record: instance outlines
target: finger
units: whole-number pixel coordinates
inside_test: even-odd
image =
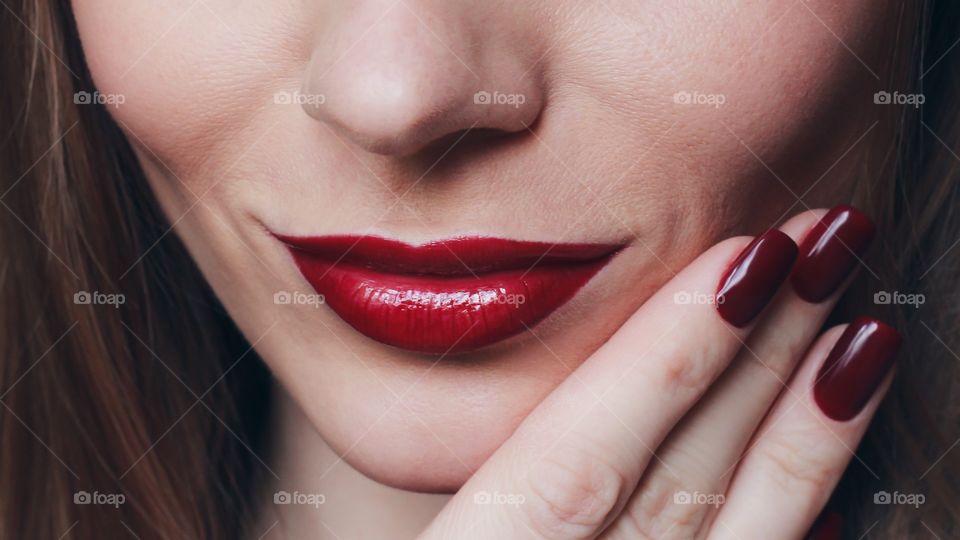
[[[875,319],[859,318],[847,326],[829,330],[810,351],[810,361],[806,361],[761,427],[751,448],[736,473],[725,502],[710,530],[710,539],[799,538],[808,530],[823,507],[851,458],[855,456],[854,451],[890,382],[892,362],[901,341],[896,331]]]
[[[750,322],[777,291],[797,255],[795,243],[780,231],[770,231],[752,241],[745,238],[730,239],[707,251],[654,295],[623,326],[615,335],[566,380],[526,418],[516,432],[460,491],[431,526],[427,536],[456,533],[460,537],[508,537],[533,531],[539,536],[551,538],[591,538],[600,532],[622,507],[662,439],[736,354],[750,330]],[[731,326],[714,305],[675,302],[676,295],[693,291],[706,295],[716,290],[718,281],[725,285],[726,303],[723,315],[741,327]],[[515,512],[473,504],[473,494],[497,491],[525,501]]]
[[[820,210],[803,213],[786,222],[781,230],[802,244],[792,281],[804,283],[804,294],[814,290],[821,302],[812,303],[800,297],[793,287],[784,287],[765,313],[730,366],[674,430],[656,452],[661,459],[650,466],[626,510],[632,517],[619,523],[622,528],[642,528],[639,533],[656,538],[690,538],[701,528],[722,501],[734,469],[757,427],[787,383],[794,369],[815,338],[846,284],[871,236],[873,227],[867,218],[851,207],[841,206],[828,212]]]

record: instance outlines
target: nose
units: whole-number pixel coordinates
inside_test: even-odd
[[[358,1],[349,3],[353,9],[322,21],[318,41],[312,52],[301,92],[323,98],[303,101],[303,108],[310,117],[325,123],[355,145],[371,153],[401,156],[414,154],[447,136],[475,128],[505,134],[526,130],[538,117],[544,101],[535,48],[517,39],[517,32],[511,28],[511,9],[503,9],[502,15],[488,12],[482,17],[477,16],[478,6],[471,2],[441,2],[443,9],[432,9],[427,1],[408,0],[404,2]],[[471,6],[474,14],[459,6]]]

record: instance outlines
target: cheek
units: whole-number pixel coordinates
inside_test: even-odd
[[[771,156],[784,153],[798,153],[798,147],[785,148],[781,145],[792,137],[804,138],[816,133],[819,138],[836,132],[840,118],[855,119],[853,111],[864,111],[873,99],[867,88],[876,83],[879,70],[877,39],[883,17],[875,2],[849,2],[836,6],[821,2],[800,3],[788,2],[772,2],[766,10],[755,9],[764,16],[740,20],[733,18],[723,20],[710,33],[714,55],[703,59],[702,81],[726,96],[724,120],[728,127],[746,141],[752,141],[751,149]],[[832,125],[835,130],[822,130],[825,125]]]
[[[717,163],[726,155],[737,163],[762,162],[780,176],[789,176],[790,166],[832,159],[828,145],[849,135],[857,116],[851,112],[865,110],[873,99],[867,89],[878,71],[875,39],[883,13],[874,2],[855,1],[842,3],[777,1],[769,2],[711,3],[701,25],[681,31],[687,40],[680,39],[666,62],[672,62],[677,71],[673,109],[684,124],[697,126],[703,149],[714,151],[710,157]],[[784,168],[774,168],[780,162]]]
[[[98,92],[123,96],[123,105],[107,108],[133,144],[146,154],[157,159],[183,179],[203,166],[212,169],[211,159],[224,158],[232,152],[226,145],[241,146],[245,138],[252,138],[260,127],[258,119],[272,102],[273,94],[286,84],[298,88],[301,68],[309,54],[303,24],[296,24],[290,10],[281,9],[278,2],[246,3],[239,7],[220,0],[198,2],[179,0],[152,2],[128,0],[74,0],[73,8],[86,60]]]
[[[727,191],[733,199],[744,199],[742,189],[770,189],[793,202],[794,185],[810,182],[822,174],[870,125],[858,125],[855,112],[869,109],[882,66],[879,36],[886,13],[873,2],[795,2],[791,0],[716,2],[700,0],[692,2],[648,3],[619,2],[615,15],[598,16],[563,53],[578,85],[589,88],[600,98],[593,101],[609,107],[605,125],[620,131],[606,140],[630,140],[635,148],[653,150],[643,154],[647,170],[660,174],[662,186],[686,187],[689,194],[716,199]]]

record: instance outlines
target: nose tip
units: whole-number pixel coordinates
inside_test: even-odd
[[[489,37],[479,36],[472,29],[437,20],[429,27],[414,13],[396,9],[347,51],[339,51],[337,47],[318,47],[312,56],[304,86],[306,93],[323,95],[324,99],[303,104],[304,111],[313,118],[326,124],[359,147],[371,153],[400,156],[414,154],[447,135],[472,128],[511,133],[527,129],[539,116],[543,99],[534,75],[519,57]],[[338,31],[351,33],[350,25],[346,24]]]

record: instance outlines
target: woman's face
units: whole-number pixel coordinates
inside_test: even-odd
[[[124,96],[109,111],[127,135],[166,214],[230,314],[276,376],[330,445],[361,471],[383,482],[410,489],[453,490],[505,439],[530,410],[611,334],[657,288],[709,244],[732,234],[755,233],[774,224],[786,213],[838,201],[849,194],[848,167],[870,125],[854,113],[872,105],[879,68],[881,8],[874,2],[756,0],[652,2],[643,0],[549,1],[396,0],[231,2],[224,0],[74,0],[73,7],[88,64],[100,94]],[[514,306],[496,306],[444,293],[471,291],[471,278],[489,291],[524,292]],[[359,242],[357,254],[348,249],[363,234],[415,245],[465,237],[473,240],[413,250],[398,244]],[[539,242],[511,245],[494,239]],[[314,251],[290,250],[289,242]]]

